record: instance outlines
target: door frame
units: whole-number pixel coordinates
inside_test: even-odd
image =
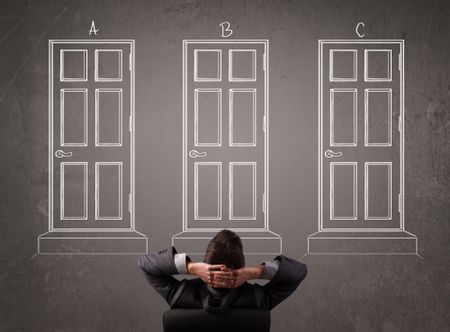
[[[318,231],[321,232],[378,232],[391,232],[397,230],[404,231],[404,139],[404,40],[398,39],[335,39],[337,40],[328,39],[326,40],[319,40],[318,47],[318,89],[319,93],[318,98],[318,186]],[[323,160],[324,156],[323,147],[323,105],[322,101],[323,95],[323,86],[322,82],[323,72],[323,46],[327,44],[394,44],[399,45],[400,50],[399,59],[399,81],[400,85],[399,89],[400,101],[399,129],[400,165],[400,192],[398,200],[399,223],[400,227],[386,228],[336,228],[324,227],[323,222],[323,190],[324,192],[322,174],[323,176]],[[391,210],[395,211],[394,205]],[[396,128],[391,129],[396,131]]]
[[[265,194],[262,200],[264,215],[264,228],[229,228],[235,231],[251,232],[256,231],[269,231],[269,225],[269,156],[269,100],[268,89],[269,75],[268,71],[269,65],[269,41],[265,39],[241,39],[237,40],[229,39],[202,39],[198,40],[192,39],[183,40],[182,59],[183,72],[182,77],[182,82],[183,86],[182,93],[183,102],[182,107],[182,195],[182,231],[185,232],[193,231],[198,232],[215,232],[218,228],[188,228],[188,190],[187,185],[188,173],[187,175],[188,151],[187,147],[188,141],[187,133],[188,125],[187,121],[188,105],[187,84],[188,74],[187,76],[188,66],[188,48],[189,44],[262,44],[264,47],[264,60],[263,64],[264,76],[264,124],[264,192]]]
[[[135,231],[135,99],[135,45],[135,41],[130,39],[100,39],[96,40],[70,39],[64,39],[52,40],[49,40],[49,60],[48,64],[49,70],[49,108],[48,112],[49,116],[49,152],[48,156],[49,172],[48,184],[49,182],[48,195],[49,199],[48,204],[48,226],[49,232],[122,232],[125,230]],[[130,227],[124,228],[66,228],[54,227],[54,213],[53,209],[54,205],[53,180],[53,157],[54,153],[53,142],[53,117],[54,113],[53,106],[53,82],[54,77],[53,69],[54,63],[53,55],[54,45],[59,44],[115,44],[128,44],[130,48],[129,62],[130,76],[130,113],[129,120],[130,148],[130,193],[128,197],[128,204],[123,204],[128,207],[130,215]],[[126,193],[123,193],[123,198],[126,203]]]

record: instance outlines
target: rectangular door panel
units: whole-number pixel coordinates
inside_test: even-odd
[[[365,89],[365,146],[385,146],[389,147],[392,146],[392,89]]]
[[[194,146],[222,146],[222,89],[210,89],[204,88],[202,89],[195,89],[194,102]]]
[[[357,116],[358,112],[357,107],[357,89],[330,89],[330,146],[357,146]]]
[[[112,81],[119,82],[123,80],[123,49],[95,49],[95,81],[114,82]]]
[[[353,162],[332,162],[330,165],[330,220],[357,220],[357,203],[358,199],[357,184],[357,163]]]
[[[252,220],[256,219],[257,201],[256,202],[257,184],[257,165],[253,162],[243,162],[239,163],[230,163],[229,172],[229,192],[230,210],[229,215],[231,220]]]
[[[256,89],[230,89],[229,94],[229,146],[256,146],[257,130],[257,115],[256,102],[257,98],[256,93]]]
[[[88,142],[88,90],[86,89],[67,88],[67,89],[60,89],[60,136],[61,146],[87,146]]]
[[[70,46],[67,48],[60,48],[60,82],[86,82],[88,79],[88,49],[78,49],[75,47]]]
[[[220,162],[196,162],[194,165],[194,220],[222,220],[222,166]]]
[[[88,191],[87,162],[62,162],[60,165],[60,216],[61,220],[87,220],[88,216]]]
[[[392,162],[367,162],[365,165],[365,220],[392,220]]]
[[[119,147],[122,146],[123,140],[123,105],[122,96],[123,92],[121,88],[103,88],[95,90],[95,146],[115,146]]]
[[[96,220],[122,220],[123,196],[123,171],[121,162],[97,162],[95,172],[96,179],[95,180],[95,186],[96,204],[95,208],[96,214]]]

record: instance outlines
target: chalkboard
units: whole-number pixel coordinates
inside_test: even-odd
[[[450,241],[450,112],[450,86],[448,56],[450,49],[450,4],[444,1],[281,1],[151,1],[3,1],[0,5],[0,155],[1,192],[0,207],[0,331],[162,331],[162,313],[169,307],[147,283],[137,265],[138,255],[174,245],[198,260],[209,238],[220,228],[237,229],[243,240],[248,265],[283,254],[308,264],[308,277],[291,297],[272,311],[272,331],[445,331],[450,324]]]

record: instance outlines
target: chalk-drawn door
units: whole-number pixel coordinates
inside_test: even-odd
[[[184,41],[184,91],[185,95],[184,116],[184,209],[183,213],[185,229],[213,229],[218,228],[253,229],[264,229],[267,192],[266,173],[267,153],[265,128],[266,122],[266,55],[267,43],[263,41],[256,42],[244,41]]]
[[[131,147],[131,69],[130,63],[132,47],[132,43],[59,42],[52,44],[52,95],[52,138],[53,151],[51,167],[53,172],[51,197],[53,214],[51,230],[111,230],[131,228],[131,185],[130,180],[132,176]]]
[[[321,213],[323,229],[344,229],[363,230],[400,229],[402,222],[403,148],[402,120],[403,116],[402,82],[403,78],[402,59],[403,42],[349,41],[325,42],[320,43],[321,59],[321,147],[319,151],[321,166]]]

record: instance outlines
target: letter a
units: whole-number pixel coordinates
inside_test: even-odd
[[[90,36],[93,32],[95,36],[96,34],[97,36],[97,34],[99,30],[99,29],[96,28],[94,20],[92,20],[90,31],[89,30],[89,34]]]

